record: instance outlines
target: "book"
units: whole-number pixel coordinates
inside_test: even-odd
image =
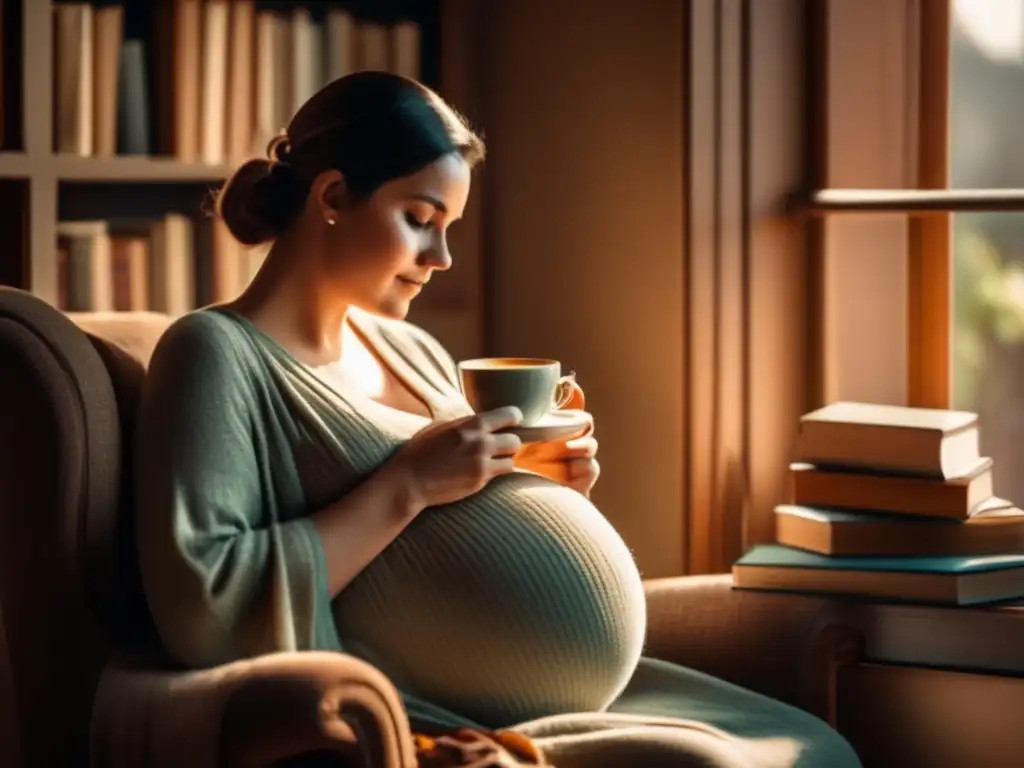
[[[118,106],[120,61],[124,22],[124,7],[119,5],[96,6],[93,10],[92,74],[93,92],[92,116],[93,122],[93,139],[92,154],[96,156],[114,156],[117,151]]]
[[[808,464],[846,468],[859,468],[948,479],[963,474],[966,468],[976,465],[980,458],[978,438],[977,415],[969,412],[849,402],[837,402],[801,416],[796,444],[797,460]]]
[[[252,154],[255,129],[255,99],[254,92],[256,66],[262,66],[255,63],[255,7],[252,0],[234,0],[231,4],[228,37],[226,127],[225,147],[228,161],[236,164]]]
[[[984,457],[962,475],[945,479],[872,473],[863,471],[842,471],[799,463],[791,464],[792,502],[801,506],[851,509],[930,517],[942,517],[962,520],[970,517],[973,511],[993,496],[992,459]]]
[[[65,306],[60,308],[70,311],[110,311],[114,309],[111,244],[106,221],[70,221],[57,223],[57,247],[67,255],[59,261],[59,268],[66,272],[57,279],[63,285],[61,292]]]
[[[303,103],[329,81],[362,69],[389,71],[419,79],[423,49],[421,21],[394,18],[389,23],[356,17],[349,9],[321,4],[257,3],[252,0],[163,0],[144,4],[60,2],[53,7],[53,150],[83,156],[146,155],[154,153],[186,163],[203,163],[217,166],[263,155],[267,144],[286,126]]]
[[[226,161],[227,121],[228,90],[230,23],[230,7],[227,0],[204,0],[200,28],[202,37],[199,48],[199,75],[197,128],[198,156],[201,161],[208,164],[218,164]]]
[[[980,556],[912,557],[831,557],[775,544],[763,544],[752,547],[733,566],[734,587],[742,589],[831,594],[890,600],[951,605],[977,605],[1014,599],[1024,596],[1024,553]]]
[[[153,49],[154,63],[152,96],[157,152],[188,163],[197,162],[200,158],[202,87],[202,34],[203,8],[200,0],[170,0],[153,5],[152,32],[151,44]]]
[[[53,22],[54,64],[54,148],[56,152],[87,156],[92,155],[94,143],[93,133],[94,127],[93,110],[94,106],[93,55],[93,7],[86,3],[55,4]]]
[[[1002,554],[1024,552],[1024,512],[1008,501],[997,497],[992,497],[977,508],[971,517],[963,521],[944,519],[909,518],[905,516],[885,513],[809,507],[787,504],[775,508],[777,543],[832,556],[940,556]]]
[[[126,39],[122,46],[119,69],[117,108],[117,152],[124,155],[149,155],[151,147],[151,128],[149,107],[150,103],[146,43],[139,39]]]

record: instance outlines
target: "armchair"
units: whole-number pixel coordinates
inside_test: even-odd
[[[177,670],[161,655],[140,585],[133,545],[131,446],[135,406],[148,358],[170,318],[155,313],[63,314],[25,291],[0,287],[0,763],[6,766],[143,765],[259,766],[321,764],[375,768],[411,768],[417,764],[409,725],[396,690],[381,672],[354,657],[325,652],[278,653],[202,671]],[[829,717],[829,670],[836,652],[827,628],[835,619],[833,604],[819,599],[733,592],[729,575],[659,579],[648,582],[650,653],[704,671]]]

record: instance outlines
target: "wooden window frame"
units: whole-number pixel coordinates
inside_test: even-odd
[[[965,211],[1024,210],[1024,190],[949,190],[950,0],[689,0],[686,6],[685,141],[685,339],[682,497],[685,511],[685,569],[692,574],[722,572],[750,544],[774,540],[774,505],[788,497],[787,468],[799,415],[830,401],[849,400],[948,408],[952,397],[952,292],[951,213]]]
[[[901,0],[908,20],[906,34],[897,44],[911,66],[903,70],[917,106],[910,126],[913,136],[905,158],[910,184],[905,188],[840,188],[821,184],[791,199],[792,210],[824,223],[841,216],[896,215],[906,216],[906,331],[905,404],[923,407],[950,408],[953,400],[952,359],[953,308],[951,214],[959,212],[1024,211],[1024,189],[957,190],[949,188],[950,159],[951,33],[952,0]],[[856,24],[845,29],[829,25],[828,14],[846,0],[828,0],[820,5],[816,26],[820,36],[815,64],[827,71],[820,96],[827,105],[827,88],[835,73],[830,73],[829,45],[836,42],[836,34],[858,34]],[[827,115],[816,124],[818,144],[826,146],[833,140]],[[878,0],[864,0],[862,7],[866,15],[879,10]],[[822,400],[836,399],[825,394]]]

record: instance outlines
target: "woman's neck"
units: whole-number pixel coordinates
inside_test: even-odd
[[[254,322],[292,352],[315,359],[308,361],[323,364],[340,359],[344,334],[343,329],[351,304],[325,288],[330,283],[322,279],[307,252],[302,254],[284,239],[274,244],[252,282],[231,306]]]

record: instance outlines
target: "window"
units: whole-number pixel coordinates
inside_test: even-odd
[[[995,493],[1006,498],[1024,501],[1024,458],[1018,448],[1024,444],[1024,212],[960,212],[953,215],[953,272],[952,405],[979,412],[983,450],[997,462]],[[950,186],[957,188],[1024,188],[1024,163],[1022,123],[1024,116],[1024,0],[951,0],[950,125]]]
[[[1024,0],[823,0],[740,4],[692,3],[688,76],[687,289],[695,300],[687,311],[687,412],[685,500],[691,572],[720,571],[749,543],[773,540],[772,506],[785,496],[785,471],[798,414],[839,399],[936,407],[971,407],[982,415],[983,446],[996,460],[997,493],[1024,503],[1024,459],[1016,460],[1014,449],[1024,435],[1024,160],[1014,165],[1024,138],[1024,73]],[[747,35],[748,49],[737,63],[732,34]],[[737,98],[749,101],[736,120]],[[738,220],[746,227],[734,248]],[[781,202],[797,186],[788,209]]]
[[[818,65],[824,74],[823,116],[815,127],[824,157],[815,188],[803,203],[825,232],[818,242],[824,268],[841,276],[825,283],[823,312],[826,387],[821,400],[861,399],[973,410],[980,415],[983,451],[996,460],[996,493],[1011,499],[1024,500],[1024,462],[1016,449],[1024,443],[1024,152],[1024,0],[906,0],[880,1],[828,0],[823,6],[824,50],[818,53]],[[892,334],[881,334],[871,315],[884,312]],[[856,336],[865,323],[874,331]]]

